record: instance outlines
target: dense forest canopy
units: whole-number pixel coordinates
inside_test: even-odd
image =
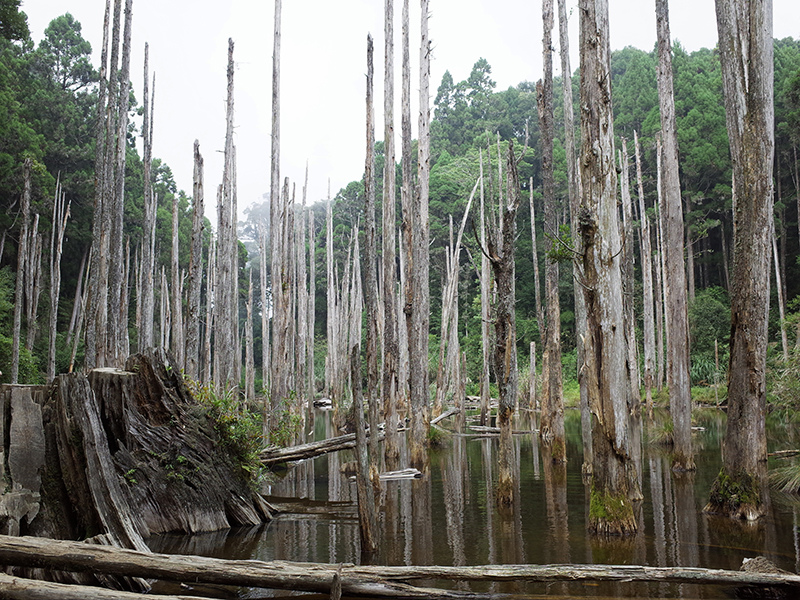
[[[90,248],[95,178],[94,168],[98,70],[91,63],[91,46],[83,37],[80,24],[69,13],[53,18],[38,46],[33,45],[18,0],[3,0],[0,6],[0,267],[0,367],[7,382],[15,270],[17,261],[24,160],[32,159],[32,211],[40,216],[39,229],[48,237],[57,179],[71,205],[64,243],[58,335],[67,336],[82,258]],[[541,171],[535,85],[529,81],[500,91],[492,78],[492,66],[478,56],[470,73],[444,74],[433,98],[430,186],[431,334],[438,336],[450,217],[459,222],[479,172],[481,158],[493,167],[484,175],[487,201],[496,203],[506,184],[496,170],[512,139],[517,150],[526,149],[518,168],[524,200],[519,209],[516,268],[517,345],[524,357],[530,342],[540,340],[537,320],[527,196],[533,193],[540,261],[549,239],[557,238],[569,247],[566,157],[564,147],[563,105],[555,102],[555,187],[560,229],[546,232],[542,222]],[[716,341],[724,358],[729,322],[726,312],[732,242],[731,167],[725,123],[719,55],[714,48],[689,52],[675,43],[673,58],[681,179],[688,239],[692,376],[696,384],[708,379]],[[787,319],[797,321],[800,291],[800,183],[797,148],[800,137],[800,41],[790,38],[775,40],[775,225],[781,284],[790,309]],[[656,52],[627,47],[613,52],[611,67],[617,149],[636,132],[642,142],[646,214],[654,223],[657,212],[655,143],[660,128],[656,79]],[[339,265],[347,256],[352,229],[363,222],[364,184],[355,172],[353,182],[333,194],[333,240],[324,239],[324,205],[312,205],[316,226],[316,337],[325,339],[326,293],[325,246],[332,244]],[[481,253],[470,222],[464,237],[459,292],[459,336],[466,355],[469,382],[476,385],[480,371],[480,295],[477,274]],[[151,180],[157,195],[156,268],[170,263],[173,197],[179,200],[180,269],[188,270],[192,198],[177,188],[169,165],[154,158]],[[143,166],[135,141],[142,109],[132,91],[125,182],[125,231],[133,256],[142,242]],[[269,214],[268,202],[248,208],[246,221],[239,226],[240,240],[251,240],[239,250],[240,316],[244,320],[248,264],[258,265],[258,226]],[[561,269],[560,294],[565,377],[575,378],[575,321],[571,269]],[[23,354],[22,382],[43,381],[47,333],[40,327],[30,352]],[[382,211],[384,145],[376,142],[376,214]],[[58,372],[69,367],[69,348],[59,343]],[[261,324],[255,319],[255,365],[260,365]],[[777,308],[770,318],[770,340],[779,340]],[[401,168],[395,169],[398,211],[400,202]],[[577,108],[578,72],[570,80]],[[555,97],[560,99],[563,79],[555,77]],[[47,315],[48,305],[42,295],[39,315]],[[213,205],[212,186],[207,186],[206,205]],[[254,287],[259,285],[258,267],[253,269]],[[324,354],[316,360],[320,379]],[[136,332],[131,313],[131,337],[135,342]],[[135,285],[128,286],[135,307]],[[131,88],[139,92],[138,75]],[[206,224],[205,249],[211,228]]]

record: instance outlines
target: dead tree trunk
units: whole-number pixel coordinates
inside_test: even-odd
[[[215,288],[216,314],[216,322],[214,332],[214,380],[218,391],[226,391],[238,385],[236,377],[236,354],[240,351],[236,342],[238,331],[238,302],[234,303],[237,298],[232,294],[237,277],[232,256],[238,256],[236,236],[236,217],[233,207],[234,148],[233,141],[234,85],[233,39],[228,39],[226,126],[223,181],[218,192],[218,212],[217,279]]]
[[[27,255],[26,262],[26,273],[24,277],[26,290],[25,297],[26,323],[27,327],[25,347],[29,352],[33,352],[33,347],[38,327],[38,311],[39,297],[41,290],[41,269],[42,247],[42,238],[39,232],[39,224],[40,218],[39,214],[35,214],[30,234],[29,245],[26,251]]]
[[[637,524],[630,499],[632,490],[638,486],[629,456],[627,401],[630,390],[624,323],[620,261],[621,243],[618,224],[611,96],[608,0],[580,0],[581,116],[582,148],[580,161],[582,189],[579,223],[583,244],[582,274],[587,312],[587,329],[584,343],[585,375],[593,421],[592,433],[594,453],[589,532],[601,534],[629,534],[637,532]]]
[[[184,367],[184,352],[182,310],[181,277],[179,262],[179,218],[178,194],[173,196],[172,211],[172,242],[171,265],[171,286],[172,290],[171,301],[172,326],[171,345],[173,356],[179,366]]]
[[[253,340],[253,297],[252,270],[249,270],[249,277],[248,295],[246,307],[245,338],[245,401],[250,404],[255,398],[255,370]]]
[[[192,198],[193,214],[189,272],[189,289],[187,311],[185,356],[186,372],[191,379],[199,379],[201,290],[202,282],[202,253],[204,208],[203,159],[199,149],[199,142],[195,139],[194,150],[193,199]]]
[[[675,115],[668,9],[668,0],[656,0],[659,63],[658,70],[659,99],[663,145],[662,180],[662,205],[665,221],[665,276],[666,290],[665,305],[668,321],[668,375],[670,398],[670,410],[673,421],[673,470],[695,470],[691,439],[691,398],[689,366],[688,309],[684,256],[684,223],[680,187],[676,122]]]
[[[108,220],[109,228],[109,268],[108,317],[107,364],[120,368],[127,358],[129,346],[128,333],[128,324],[127,303],[124,296],[128,292],[124,273],[124,253],[123,232],[125,173],[128,125],[128,110],[130,93],[130,53],[132,18],[132,0],[126,0],[121,63],[121,69],[119,75],[119,95],[115,102],[115,124],[117,129],[112,172]]]
[[[58,182],[54,199],[50,251],[50,263],[49,267],[50,279],[49,351],[48,356],[47,381],[51,382],[55,376],[56,372],[55,358],[56,352],[56,336],[61,276],[61,260],[64,236],[68,219],[70,215],[70,203],[66,202],[65,193],[61,191],[60,181]]]
[[[153,114],[155,79],[154,75],[152,97],[148,89],[148,70],[149,48],[145,43],[143,98],[143,122],[142,127],[143,149],[143,183],[144,187],[143,230],[143,239],[142,243],[140,277],[141,296],[138,300],[140,319],[138,351],[153,347],[154,280],[154,252],[155,238],[154,231],[156,216],[156,204],[152,184],[151,168],[152,154]]]
[[[514,244],[516,236],[516,215],[520,200],[520,193],[516,158],[511,139],[508,150],[507,171],[508,182],[507,202],[501,205],[501,213],[497,219],[503,225],[492,232],[488,240],[488,249],[497,288],[497,302],[495,314],[494,366],[499,392],[498,423],[501,430],[496,498],[499,504],[508,506],[513,502],[513,470],[512,420],[517,394],[518,379],[516,345],[515,298],[515,267]]]
[[[215,265],[216,259],[216,247],[215,238],[212,232],[210,236],[207,258],[206,283],[206,313],[205,318],[204,355],[203,365],[204,381],[209,384],[212,380],[213,374],[212,349],[212,336],[215,324],[214,319],[215,293],[216,269]]]
[[[30,217],[31,185],[31,176],[32,162],[31,158],[26,158],[23,164],[23,179],[24,183],[21,207],[22,218],[19,241],[17,246],[18,262],[15,287],[14,318],[12,340],[12,351],[11,384],[17,384],[19,376],[21,327],[24,297],[27,250],[28,246],[28,232]]]
[[[412,215],[410,237],[412,252],[409,284],[411,293],[406,300],[406,310],[411,315],[409,333],[411,428],[411,436],[409,440],[410,464],[423,471],[427,460],[427,434],[429,417],[428,362],[428,342],[430,311],[429,280],[429,227],[428,214],[430,159],[430,111],[429,107],[430,43],[428,31],[428,0],[421,0],[420,88],[419,109],[417,194],[412,199]]]
[[[657,185],[656,220],[657,218],[656,237],[655,284],[655,295],[657,351],[656,355],[657,371],[657,388],[659,392],[663,389],[665,377],[665,355],[666,347],[665,340],[668,336],[664,305],[665,294],[664,283],[664,259],[663,210],[661,176],[662,171],[661,166],[662,158],[661,145],[661,136],[656,134],[656,160],[657,166],[656,171]]]
[[[491,345],[489,329],[490,317],[490,261],[485,252],[481,252],[480,290],[481,296],[481,332],[482,364],[480,394],[480,423],[483,427],[487,425],[490,402],[490,349]],[[479,152],[480,164],[480,242],[483,249],[487,247],[484,188],[483,156],[482,149]]]
[[[378,422],[378,393],[379,383],[378,360],[378,297],[377,274],[377,249],[375,215],[375,144],[373,94],[373,39],[368,33],[367,40],[366,114],[366,131],[365,190],[365,222],[364,229],[365,235],[364,286],[367,290],[364,295],[366,314],[366,352],[367,374],[367,398],[370,429],[375,432]],[[370,453],[369,475],[374,485],[380,489],[378,460],[379,448],[376,435],[371,437],[370,444]]]
[[[573,105],[572,76],[569,55],[569,39],[566,0],[558,0],[560,48],[564,114],[565,142],[572,246],[579,257],[582,253],[581,240],[578,221],[581,193],[580,171],[578,167],[576,154]],[[584,347],[581,341],[585,337],[586,323],[586,310],[583,290],[580,283],[580,264],[573,260],[573,287],[575,308],[577,365],[584,364]],[[582,471],[590,473],[592,461],[591,434],[591,416],[589,408],[587,390],[580,368],[577,374],[580,391],[581,424],[584,462]]]
[[[767,310],[769,299],[769,242],[773,209],[772,171],[774,148],[772,1],[762,3],[716,2],[716,8],[727,127],[730,144],[736,195],[734,210],[734,260],[731,311],[732,318],[728,375],[728,422],[723,451],[723,469],[712,487],[711,498],[706,510],[753,520],[763,514],[766,506],[766,434],[765,429],[766,395],[765,375],[767,339]]]
[[[542,408],[540,432],[543,443],[551,447],[552,461],[560,463],[566,461],[566,441],[564,427],[562,386],[560,307],[558,290],[559,268],[558,261],[549,255],[546,259],[545,278],[547,313],[545,324],[545,344],[543,362],[543,381]],[[537,84],[538,113],[541,133],[543,193],[545,212],[545,231],[552,237],[549,246],[550,253],[555,249],[555,238],[559,235],[557,221],[553,157],[554,124],[553,107],[552,58],[552,30],[554,23],[553,0],[544,0],[542,4],[543,26],[543,65],[544,77]],[[531,185],[531,207],[533,190]]]
[[[398,420],[399,372],[398,315],[396,297],[397,292],[396,251],[395,169],[394,118],[394,9],[393,0],[385,0],[385,32],[384,109],[384,148],[385,162],[383,178],[382,249],[382,267],[384,318],[383,338],[384,354],[382,369],[382,390],[386,438],[384,447],[386,467],[390,471],[399,468],[400,451],[397,430]]]
[[[654,311],[654,300],[650,222],[646,210],[644,193],[640,147],[637,133],[634,130],[635,157],[636,163],[638,199],[640,217],[641,239],[640,243],[643,287],[643,329],[644,361],[644,381],[647,413],[651,419],[653,414],[652,397],[656,352]]]

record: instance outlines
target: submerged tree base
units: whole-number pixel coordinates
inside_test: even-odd
[[[709,501],[702,511],[707,513],[728,516],[733,518],[751,521],[756,520],[765,514],[765,508],[763,504],[756,479],[751,474],[741,471],[733,476],[728,475],[723,466],[712,486]]]
[[[606,491],[597,491],[593,484],[591,494],[588,528],[589,533],[597,535],[620,536],[636,535],[638,527],[634,512],[634,505],[625,493],[613,494]]]

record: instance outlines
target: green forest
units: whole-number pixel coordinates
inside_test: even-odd
[[[4,381],[9,381],[14,288],[25,158],[33,161],[32,199],[41,237],[48,240],[57,179],[71,207],[64,240],[61,290],[57,320],[57,373],[69,370],[73,311],[80,270],[91,244],[98,72],[90,62],[91,47],[81,34],[81,25],[68,13],[53,18],[38,46],[33,44],[24,21],[4,20],[0,51],[0,189],[2,240],[0,244],[0,363]],[[527,149],[519,167],[523,197],[532,193],[536,216],[538,259],[543,266],[551,238],[569,239],[567,179],[563,134],[563,105],[556,101],[554,164],[560,231],[544,230],[535,84],[526,81],[506,90],[497,90],[490,63],[478,56],[471,73],[445,74],[435,91],[431,132],[430,209],[431,368],[438,362],[438,337],[449,218],[459,221],[479,171],[479,150],[497,162],[497,153],[505,153],[509,140]],[[689,53],[675,43],[673,62],[682,190],[686,223],[692,384],[700,387],[724,380],[729,319],[727,292],[732,249],[731,174],[718,52],[709,48]],[[800,42],[789,38],[775,41],[775,229],[781,288],[787,305],[784,323],[793,346],[798,319],[800,237],[797,146],[800,139]],[[630,149],[635,131],[640,137],[647,219],[657,221],[655,137],[660,128],[655,53],[630,47],[613,51],[611,63],[616,146],[626,137]],[[468,221],[461,261],[458,334],[467,356],[467,393],[475,393],[480,377],[480,299],[476,267],[481,255]],[[177,188],[169,166],[154,157],[151,178],[158,201],[156,236],[157,267],[169,267],[172,230],[172,202],[178,198],[181,269],[188,269],[192,195]],[[528,201],[519,208],[516,250],[517,346],[525,358],[531,341],[539,343]],[[125,179],[125,234],[132,256],[142,243],[143,167],[135,142],[142,112],[136,83],[132,84]],[[316,376],[318,392],[323,390],[326,327],[325,204],[309,199],[316,228]],[[333,196],[334,248],[338,262],[344,261],[351,229],[364,218],[364,180],[357,177]],[[39,294],[36,320],[23,324],[30,342],[22,352],[20,382],[44,382],[47,345],[45,326],[50,304]],[[567,400],[577,392],[572,276],[569,268],[560,269],[561,338]],[[252,264],[256,288],[259,280],[257,244],[239,244],[240,318],[244,327],[248,272]],[[265,204],[248,207],[246,221],[239,223],[239,237],[252,240],[270,208]],[[781,324],[773,275],[770,321],[770,357],[780,357]],[[785,367],[771,363],[773,401],[791,401]],[[383,141],[375,143],[377,214],[382,210]],[[136,348],[135,286],[130,284],[130,340]],[[254,319],[255,365],[261,365],[261,323]],[[487,177],[487,197],[497,194],[497,181]],[[554,95],[560,99],[563,79],[554,77]],[[577,111],[578,71],[571,82]],[[82,351],[79,344],[74,368],[80,368]],[[402,168],[397,164],[398,206]]]

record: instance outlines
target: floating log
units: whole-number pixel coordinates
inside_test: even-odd
[[[494,427],[475,425],[470,425],[469,430],[478,434],[489,435],[500,435],[500,427]],[[531,434],[531,430],[513,430],[512,433],[514,435],[520,435]],[[538,433],[538,429],[536,432]]]
[[[263,464],[268,465],[298,461],[307,459],[331,452],[354,448],[355,446],[355,433],[353,433],[322,440],[285,448],[266,448],[260,452],[260,458]],[[379,431],[378,436],[381,441],[384,437],[384,433]]]
[[[408,582],[425,580],[510,582],[650,582],[783,587],[795,594],[800,587],[800,576],[792,574],[737,571],[682,567],[659,567],[619,565],[535,565],[443,566],[363,566],[288,562],[284,561],[226,560],[197,556],[153,554],[103,546],[93,546],[77,542],[48,540],[41,538],[0,536],[0,564],[103,573],[176,581],[330,593],[337,572],[343,595],[401,598],[443,598],[450,599],[498,597],[494,594],[415,587]]]

